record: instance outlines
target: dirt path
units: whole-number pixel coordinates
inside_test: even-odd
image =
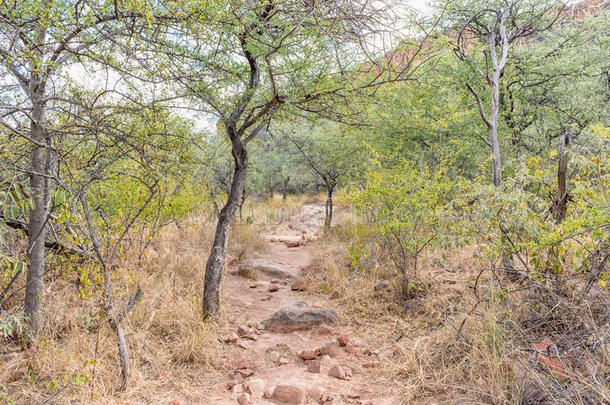
[[[232,360],[232,374],[227,376],[227,386],[219,388],[212,398],[214,404],[279,404],[286,403],[359,404],[382,405],[399,403],[389,391],[391,384],[385,386],[371,386],[361,369],[371,363],[377,361],[376,354],[361,345],[358,338],[348,325],[339,326],[341,322],[317,325],[290,332],[280,332],[269,330],[275,328],[262,326],[263,321],[282,308],[300,305],[324,313],[333,312],[316,302],[301,303],[306,295],[291,288],[295,280],[299,280],[303,269],[310,265],[310,256],[302,245],[321,231],[325,209],[319,205],[305,205],[300,214],[289,226],[276,227],[266,238],[270,241],[271,249],[261,254],[248,258],[240,265],[241,276],[234,265],[224,281],[224,291],[229,292],[224,301],[232,307],[228,315],[236,327],[224,337],[228,344],[239,345],[241,355]],[[338,377],[328,375],[331,368]],[[306,360],[302,357],[315,357],[311,360]],[[244,273],[256,279],[244,277]]]

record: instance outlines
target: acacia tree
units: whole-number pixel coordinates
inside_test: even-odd
[[[338,186],[346,183],[348,179],[355,180],[364,167],[366,159],[361,152],[362,148],[348,132],[336,123],[321,121],[308,123],[301,122],[296,125],[289,125],[285,124],[279,127],[278,131],[290,141],[292,148],[301,158],[300,163],[308,169],[317,180],[317,184],[321,185],[326,191],[324,231],[328,232],[331,228],[333,215],[333,196]]]
[[[67,82],[64,75],[72,64],[94,59],[100,60],[99,54],[101,47],[114,37],[124,34],[133,29],[142,14],[134,9],[130,1],[126,4],[109,1],[27,1],[0,1],[0,74],[7,79],[1,84],[3,95],[9,94],[0,107],[0,127],[14,137],[18,137],[30,145],[29,167],[23,169],[29,175],[29,190],[33,203],[26,226],[28,239],[27,256],[28,266],[24,310],[30,331],[35,333],[40,330],[44,285],[45,248],[57,165],[56,132],[53,126],[54,113],[60,103],[57,97]]]
[[[366,64],[367,55],[379,56],[377,46],[384,43],[378,40],[391,24],[387,9],[382,2],[372,3],[366,0],[343,0],[328,2],[318,2],[298,0],[259,0],[247,2],[231,0],[191,2],[175,11],[192,17],[188,24],[175,29],[169,28],[151,43],[164,44],[156,49],[167,57],[156,59],[172,82],[181,84],[199,104],[203,112],[216,116],[231,145],[234,167],[232,180],[226,203],[220,212],[211,251],[206,265],[203,301],[203,318],[207,319],[219,311],[219,289],[224,263],[231,221],[242,199],[248,168],[248,144],[266,128],[275,113],[288,110],[336,118],[338,113],[334,107],[339,101],[346,101],[354,90],[369,91],[390,80],[407,78],[404,66],[392,75],[385,69],[383,60],[376,59],[374,63]],[[184,32],[183,36],[173,35],[178,28]]]
[[[525,0],[502,0],[491,3],[475,1],[462,2],[456,6],[456,20],[461,27],[456,39],[453,49],[458,58],[469,65],[476,73],[481,76],[488,91],[489,105],[487,111],[483,105],[484,101],[478,90],[467,81],[466,86],[475,99],[479,114],[487,130],[487,137],[481,137],[491,150],[492,158],[493,183],[496,187],[502,184],[502,162],[498,129],[498,118],[501,107],[500,82],[507,64],[512,44],[519,39],[532,36],[551,27],[563,9],[555,1]]]

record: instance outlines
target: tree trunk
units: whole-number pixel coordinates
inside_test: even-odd
[[[501,157],[498,134],[499,95],[499,81],[501,72],[494,70],[492,77],[490,88],[491,92],[491,101],[488,131],[490,146],[492,154],[493,184],[497,187],[501,185],[502,181],[502,166]]]
[[[334,186],[327,185],[327,198],[325,206],[325,214],[324,231],[325,233],[329,231],[330,231],[332,221],[333,211],[333,206],[332,195],[334,190]]]
[[[567,169],[569,160],[570,138],[569,134],[565,133],[561,139],[557,172],[558,191],[554,205],[554,216],[557,223],[561,223],[565,218],[567,207],[567,199],[568,195],[567,188]]]
[[[44,283],[43,279],[45,259],[46,221],[49,213],[50,195],[50,180],[45,175],[52,173],[52,161],[54,157],[52,146],[52,139],[49,134],[45,134],[45,111],[46,107],[45,94],[45,83],[36,76],[32,74],[31,93],[32,107],[30,128],[32,139],[37,143],[32,146],[31,157],[30,190],[34,203],[34,207],[30,212],[27,228],[28,240],[27,258],[29,263],[28,268],[24,307],[25,314],[29,331],[35,334],[39,332],[41,327],[41,317]]]
[[[245,146],[240,138],[235,135],[229,135],[232,143],[232,152],[235,164],[234,173],[229,194],[225,205],[220,212],[210,255],[207,262],[205,276],[203,302],[202,306],[203,312],[203,319],[206,320],[218,314],[220,306],[219,289],[223,271],[231,223],[237,209],[240,204],[244,189],[247,173],[248,158]]]
[[[282,196],[282,200],[285,201],[287,200],[288,186],[290,179],[290,177],[286,177],[288,178],[283,179]]]

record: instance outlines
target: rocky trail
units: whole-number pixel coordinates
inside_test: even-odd
[[[321,232],[325,209],[320,205],[305,205],[300,213],[288,226],[282,225],[274,227],[266,237],[271,245],[266,252],[246,258],[238,265],[234,259],[229,264],[224,286],[225,300],[231,307],[227,315],[232,322],[232,329],[221,337],[225,344],[239,346],[241,355],[229,360],[232,371],[226,378],[226,384],[211,397],[212,403],[219,404],[339,404],[382,405],[400,403],[392,394],[390,382],[385,386],[368,382],[361,370],[378,361],[378,351],[363,346],[353,328],[343,322],[335,311],[316,301],[303,292],[308,288],[307,279],[301,276],[310,263],[310,257],[304,245]]]

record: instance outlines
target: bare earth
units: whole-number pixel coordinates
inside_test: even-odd
[[[291,291],[291,278],[280,281],[266,273],[255,271],[256,281],[236,274],[234,266],[224,281],[225,301],[228,311],[227,315],[233,323],[235,333],[240,325],[251,327],[252,335],[256,340],[240,337],[236,342],[226,343],[241,346],[241,357],[228,360],[235,372],[227,376],[227,386],[220,386],[210,397],[213,404],[267,404],[300,403],[297,394],[294,401],[282,402],[271,394],[279,383],[296,387],[307,393],[304,403],[382,405],[400,403],[390,381],[382,386],[368,382],[362,370],[370,363],[378,361],[376,354],[361,345],[357,333],[339,320],[337,324],[311,327],[288,333],[278,333],[265,330],[257,330],[257,325],[281,308],[293,305],[299,301],[311,301],[311,297],[297,291]],[[320,232],[325,210],[319,205],[305,205],[300,215],[287,227],[276,227],[266,236],[271,242],[270,249],[255,258],[279,263],[289,270],[289,277],[298,278],[303,270],[310,265],[310,257],[304,246],[286,247],[297,241],[304,243]],[[315,361],[320,361],[320,372],[310,372],[311,361],[300,358],[302,351],[319,349],[327,343],[329,355],[318,354]],[[349,374],[344,380],[329,375],[329,369],[338,364]],[[338,344],[337,337],[348,336],[349,342],[345,347]],[[270,284],[279,286],[278,291],[268,292]],[[319,302],[308,302],[309,306],[320,307]]]

